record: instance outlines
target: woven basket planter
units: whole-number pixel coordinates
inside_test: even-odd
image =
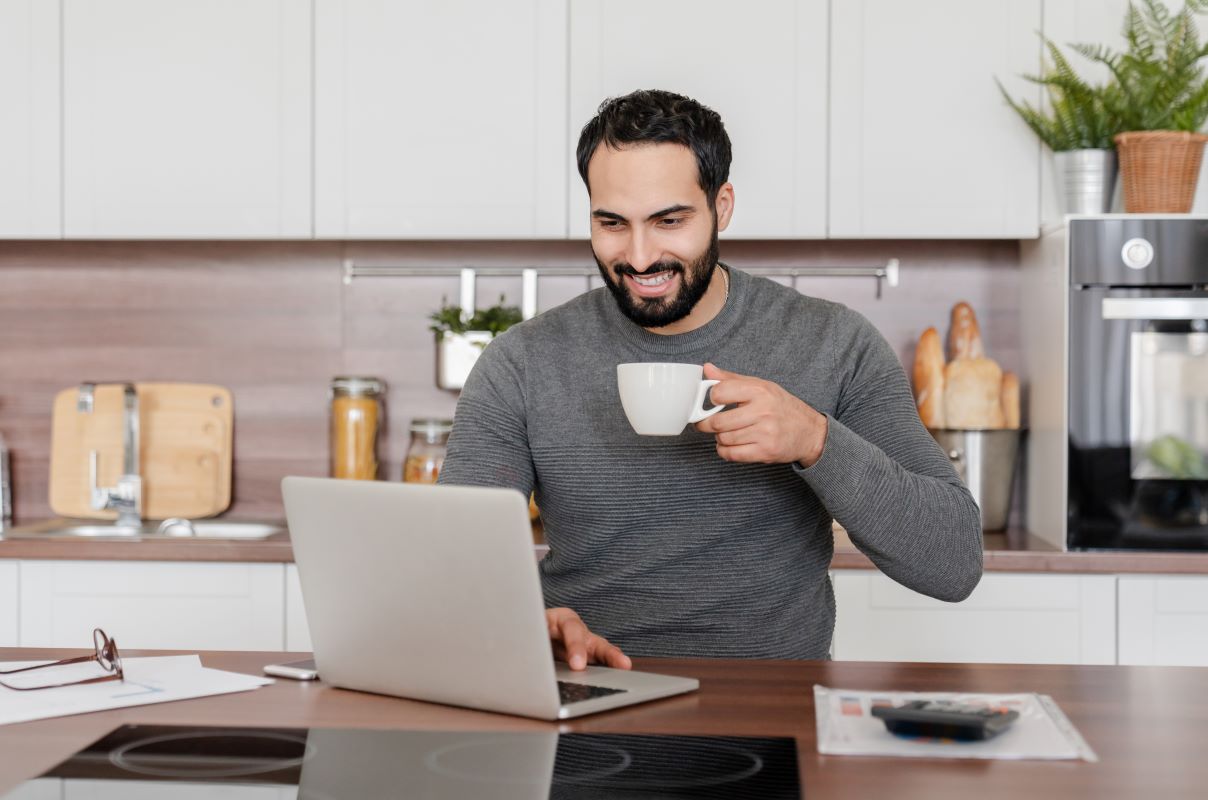
[[[1129,213],[1187,213],[1192,205],[1207,136],[1199,133],[1176,131],[1138,131],[1121,133],[1114,136],[1120,165],[1120,179],[1123,185],[1125,211]]]

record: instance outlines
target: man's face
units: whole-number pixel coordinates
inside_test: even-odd
[[[592,156],[588,169],[592,215],[591,240],[592,251],[603,278],[623,312],[638,325],[649,328],[664,327],[688,317],[708,288],[718,259],[718,217],[699,184],[696,161],[690,149],[680,144],[641,144],[616,150],[602,144]]]

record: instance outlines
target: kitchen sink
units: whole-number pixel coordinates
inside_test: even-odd
[[[181,539],[262,540],[274,535],[288,531],[282,523],[217,520],[195,520],[173,519],[160,522],[148,521],[137,527],[89,520],[67,519],[54,519],[43,522],[17,527],[3,533],[3,538],[82,538],[131,541]]]

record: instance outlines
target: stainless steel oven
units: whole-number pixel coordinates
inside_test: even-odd
[[[1068,224],[1067,458],[1065,479],[1067,544],[1069,548],[1208,550],[1208,218],[1119,216],[1106,218],[1071,219]]]

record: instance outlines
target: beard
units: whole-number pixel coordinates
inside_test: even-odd
[[[701,255],[686,265],[674,259],[663,260],[656,262],[640,273],[626,262],[616,262],[607,267],[593,254],[602,278],[623,313],[633,322],[644,328],[657,328],[667,326],[686,317],[706,293],[717,264],[719,252],[717,224],[715,220],[709,245]],[[625,286],[625,275],[653,275],[666,270],[680,275],[680,286],[671,296],[648,298],[634,295]]]

